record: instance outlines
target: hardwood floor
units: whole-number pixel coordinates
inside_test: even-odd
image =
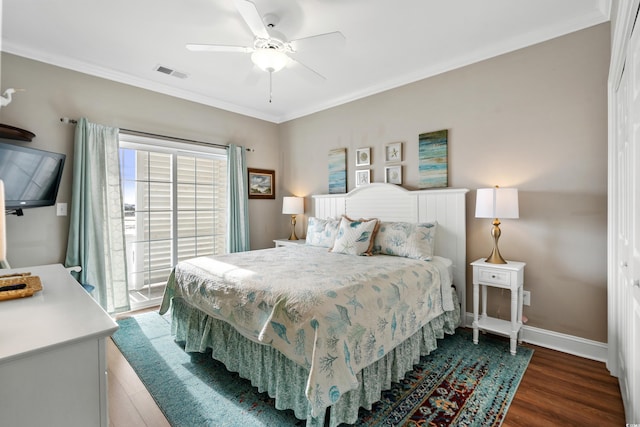
[[[110,338],[107,343],[108,379],[109,411],[109,423],[111,427],[141,427],[148,426],[159,427],[170,426],[165,417],[134,371]]]
[[[534,349],[534,354],[513,400],[503,423],[503,427],[583,426],[625,426],[624,411],[617,379],[611,376],[603,363],[528,344],[523,345]],[[169,426],[168,422],[133,370],[112,341],[108,340],[107,352],[109,387],[109,414],[111,427]]]
[[[625,426],[624,410],[617,378],[611,376],[603,363],[528,344],[522,345],[535,350],[532,358],[504,420],[503,427],[524,426],[528,427],[559,426]]]

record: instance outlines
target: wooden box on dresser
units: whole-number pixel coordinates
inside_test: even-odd
[[[27,272],[40,277],[43,289],[31,297],[0,301],[0,424],[10,426],[108,426],[107,391],[106,340],[118,327],[114,321],[60,264],[6,270],[0,270],[0,274]]]

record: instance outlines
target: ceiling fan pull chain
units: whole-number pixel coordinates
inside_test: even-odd
[[[272,71],[269,71],[269,103],[273,102],[272,101]]]

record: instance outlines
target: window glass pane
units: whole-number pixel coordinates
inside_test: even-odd
[[[149,195],[148,197],[149,189],[149,181],[136,181],[134,185],[135,191],[134,203],[136,211],[144,211],[149,209]]]
[[[159,181],[170,182],[172,174],[171,164],[172,160],[172,155],[167,153],[150,152],[149,155],[148,161],[149,181]]]
[[[177,220],[178,233],[178,237],[189,237],[196,236],[196,224],[195,211],[178,211],[177,215],[178,221]]]
[[[150,223],[149,212],[147,211],[139,211],[135,213],[134,222],[135,226],[132,234],[131,235],[131,241],[136,242],[142,242],[148,239]]]
[[[135,212],[136,188],[136,183],[133,181],[125,180],[121,181],[122,187],[122,191],[124,210],[126,217],[127,212]]]
[[[196,161],[196,169],[197,177],[196,182],[199,184],[207,184],[211,185],[214,183],[215,169],[215,159],[198,158]]]
[[[129,287],[130,291],[133,290],[140,290],[144,288],[150,284],[149,277],[149,273],[145,271],[141,271],[139,272],[129,272]]]
[[[167,279],[170,275],[173,267],[162,268],[157,270],[153,270],[149,271],[149,277],[148,282],[150,286],[157,285],[161,285],[163,289],[166,284]],[[162,297],[162,292],[160,292],[159,297]]]
[[[203,256],[214,255],[215,251],[214,250],[214,240],[213,236],[208,237],[197,237],[197,256]]]
[[[213,235],[215,227],[214,220],[214,216],[213,211],[209,210],[210,211],[197,211],[195,214],[195,221],[197,225],[197,232],[199,236],[206,235]]]
[[[134,240],[136,237],[136,213],[134,209],[136,205],[129,205],[125,203],[124,214],[124,228],[125,238],[127,242],[131,239]]]
[[[192,157],[188,157],[184,155],[177,155],[177,181],[180,183],[195,183],[196,169],[196,158]]]
[[[214,189],[212,185],[200,185],[200,184],[196,186],[196,206],[198,210],[205,209],[212,209],[214,201]]]
[[[137,242],[133,241],[127,241],[127,267],[129,275],[140,272],[145,271],[148,261],[148,242],[140,241]],[[136,282],[131,282],[130,280],[129,287],[135,286]]]
[[[177,206],[179,210],[191,210],[195,209],[196,205],[196,186],[193,184],[187,184],[179,183],[177,186]]]
[[[161,240],[159,241],[153,241],[149,242],[149,270],[154,270],[171,268],[173,266],[172,259],[172,240]],[[167,276],[161,278],[161,280],[166,282]]]
[[[148,226],[144,231],[143,238],[146,240],[171,239],[172,235],[171,227],[172,213],[171,211],[152,211],[148,213],[149,222]]]
[[[192,258],[197,256],[196,247],[196,237],[191,237],[189,238],[181,238],[177,240],[178,254],[178,261],[181,261]]]
[[[172,209],[172,183],[146,182],[136,182],[136,209],[139,211],[143,211],[155,209]]]
[[[213,249],[215,254],[220,254],[225,253],[226,249],[226,235],[224,234],[216,234],[214,237]]]
[[[182,152],[164,147],[155,151],[152,145],[147,146],[124,143],[120,151],[121,176],[128,270],[129,274],[130,298],[133,306],[153,298],[160,299],[169,274],[177,262],[198,256],[221,254],[226,252],[226,214],[227,194],[226,157]]]
[[[171,209],[173,205],[172,200],[172,185],[169,183],[149,182],[149,208],[153,210],[154,209]]]
[[[149,170],[148,165],[149,157],[149,153],[145,151],[136,150],[135,161],[135,180],[141,180],[145,181],[149,180]]]

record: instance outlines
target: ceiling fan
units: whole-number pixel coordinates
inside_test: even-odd
[[[300,70],[315,79],[325,80],[324,76],[290,56],[298,51],[325,46],[334,48],[344,43],[345,37],[338,31],[321,34],[288,41],[274,28],[278,22],[278,17],[272,14],[265,15],[263,20],[252,0],[234,0],[235,6],[254,36],[254,40],[251,46],[224,45],[212,44],[187,44],[186,49],[193,51],[250,53],[252,61],[256,66],[269,73],[270,80],[269,95],[269,103],[272,98],[272,73],[277,72],[289,65],[298,66],[293,68]]]

